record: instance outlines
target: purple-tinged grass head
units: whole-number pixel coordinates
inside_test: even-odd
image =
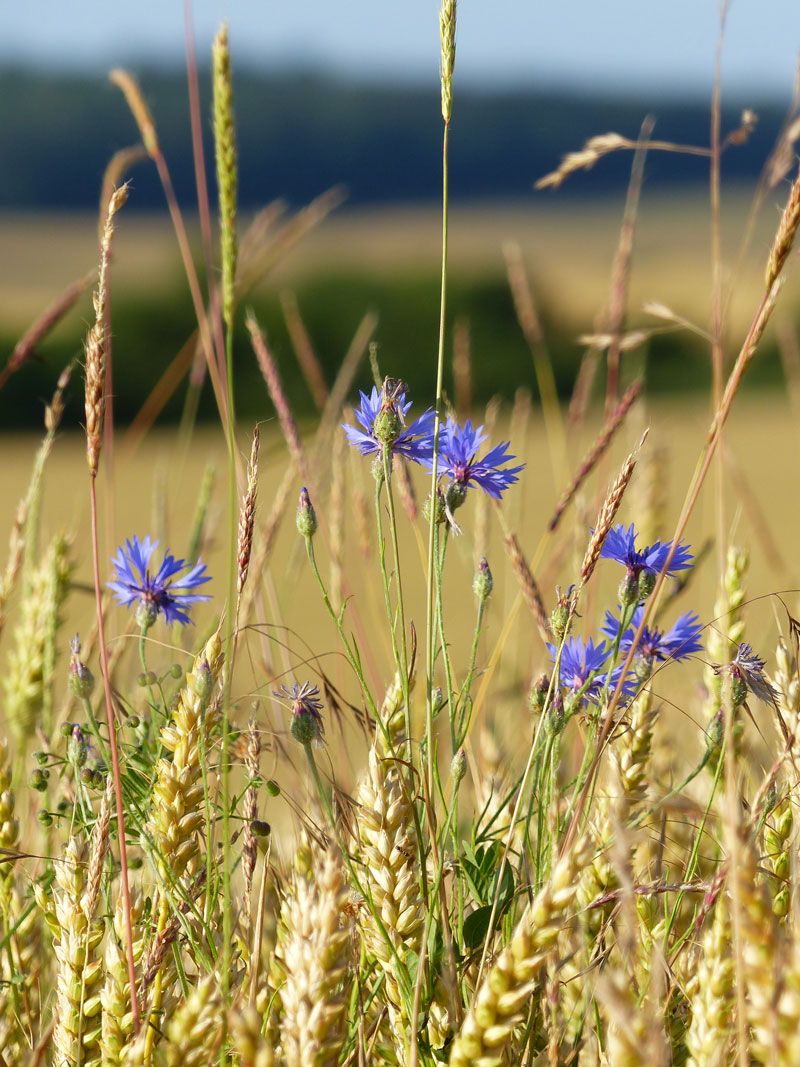
[[[115,571],[114,580],[108,583],[119,603],[128,607],[136,605],[138,622],[148,628],[161,613],[168,623],[178,622],[185,625],[191,622],[187,609],[191,604],[209,600],[209,596],[194,591],[209,580],[205,564],[199,561],[191,565],[167,552],[156,571],[151,570],[151,560],[158,545],[147,536],[142,541],[135,535],[120,546],[112,560]]]
[[[417,463],[424,463],[432,457],[434,414],[432,410],[427,411],[409,425],[404,424],[412,403],[406,400],[406,392],[394,393],[380,392],[374,386],[370,394],[360,393],[360,406],[354,410],[355,418],[361,428],[347,424],[342,424],[349,444],[358,448],[362,455],[380,454],[385,446],[391,453]],[[387,433],[386,426],[391,423],[394,429]]]
[[[481,459],[476,458],[480,447],[488,439],[482,426],[474,427],[468,418],[463,426],[449,416],[440,434],[439,447],[439,471],[450,478],[455,487],[465,493],[468,488],[476,486],[495,499],[500,499],[505,491],[518,480],[518,476],[525,465],[508,466],[516,457],[509,452],[510,442],[503,442],[490,449]],[[425,463],[431,467],[432,459]]]
[[[637,646],[637,654],[651,663],[658,661],[679,661],[702,650],[702,644],[699,638],[703,628],[697,615],[692,613],[682,614],[669,630],[663,631],[655,627],[645,626],[640,640]],[[629,627],[620,639],[620,648],[625,654],[629,651],[641,623],[644,609],[640,606],[634,611]],[[620,620],[607,611],[603,632],[612,642],[616,640],[620,627]]]

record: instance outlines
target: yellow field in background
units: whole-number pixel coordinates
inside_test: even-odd
[[[800,431],[786,397],[777,394],[768,399],[742,397],[734,409],[727,437],[725,471],[726,523],[737,543],[750,546],[753,562],[746,584],[751,598],[766,597],[748,610],[748,637],[771,652],[778,601],[765,594],[796,588],[800,503],[797,495]],[[200,482],[208,462],[220,472],[211,509],[212,540],[207,557],[214,580],[208,588],[219,606],[225,596],[225,524],[224,443],[219,432],[205,429],[197,435],[187,456],[181,458],[174,434],[154,434],[133,455],[121,448],[113,461],[113,506],[109,507],[108,466],[101,473],[100,487],[105,526],[106,557],[122,537],[150,532],[179,555],[185,552]],[[333,628],[325,616],[295,532],[293,498],[277,547],[260,612],[276,672],[314,656],[340,685],[346,677]],[[87,519],[87,484],[82,438],[67,433],[58,440],[47,475],[43,511],[43,530],[50,534],[65,528],[73,534],[78,590],[70,610],[69,628],[88,628],[92,615]],[[709,423],[707,409],[701,401],[659,402],[630,426],[628,439],[603,470],[602,487],[609,481],[621,455],[647,421],[651,429],[647,447],[665,452],[669,523],[674,521]],[[367,668],[379,691],[385,685],[391,662],[376,560],[361,557],[354,514],[345,517],[345,577],[353,597],[347,615],[364,648]],[[529,555],[537,548],[558,493],[538,412],[534,409],[526,440],[512,443],[527,465],[521,481],[506,496],[504,515]],[[473,498],[457,515],[465,533],[450,544],[446,593],[449,598],[448,639],[466,653],[472,624],[470,589],[474,564],[476,504]],[[539,575],[549,606],[557,584],[573,580],[597,508],[597,481],[564,520],[574,536],[574,551],[554,566],[547,554]],[[0,438],[5,506],[0,517],[0,544],[5,542],[16,502],[24,492],[37,441],[33,435]],[[489,557],[497,582],[481,654],[484,663],[516,598],[517,585],[504,554],[499,523],[491,514]],[[400,516],[404,587],[411,620],[424,633],[423,529],[415,536],[404,515]],[[524,616],[503,656],[502,673],[508,686],[523,685],[530,671],[545,665],[546,654],[532,624]],[[287,461],[281,439],[267,427],[262,457],[258,522],[264,524]],[[588,635],[599,626],[597,610],[614,602],[618,568],[601,563],[579,626]],[[711,553],[674,610],[713,604],[716,582],[716,559]],[[710,479],[687,534],[696,548],[715,532],[714,481]],[[329,573],[325,541],[327,477],[310,486],[320,517],[318,552],[323,573]],[[243,701],[273,683],[258,666],[255,653],[238,699]],[[691,688],[702,680],[700,665],[681,673],[688,686],[686,707],[674,713],[691,715]],[[129,620],[122,608],[111,610],[109,633],[123,633]],[[581,436],[568,442],[574,465],[595,427],[588,427]],[[198,609],[198,629],[186,635],[190,645],[212,615],[214,604]],[[635,517],[635,483],[627,496],[620,517],[631,522]],[[368,461],[359,460],[354,470],[363,471],[363,489],[372,492]],[[426,491],[424,475],[414,472],[419,495]],[[793,611],[798,598],[788,591],[784,598]],[[171,641],[169,632],[160,627],[157,640]],[[246,639],[258,645],[262,638],[252,633]]]
[[[607,298],[610,269],[622,213],[622,196],[596,200],[573,200],[557,194],[532,194],[529,202],[456,206],[451,215],[451,270],[458,274],[497,274],[503,271],[502,244],[510,239],[521,243],[541,300],[570,329],[586,332]],[[370,273],[437,271],[440,251],[440,214],[434,206],[339,210],[291,251],[268,278],[266,285],[295,285],[309,275],[334,269]],[[659,300],[703,326],[708,322],[710,275],[708,204],[705,190],[650,194],[644,186],[630,297],[633,321],[642,321],[637,311],[645,301]],[[72,280],[96,263],[96,220],[86,216],[4,216],[0,220],[0,325],[19,331]],[[739,248],[748,228],[750,196],[746,189],[727,189],[723,199],[723,238],[728,277],[738,281],[729,310],[731,326],[738,331],[747,323],[758,298],[767,252],[786,195],[783,187],[772,192],[753,226],[748,255],[738,263]],[[180,260],[168,218],[130,214],[120,223],[115,249],[115,286],[129,295],[152,291],[180,279]],[[800,283],[796,272],[790,272],[783,300],[786,307],[795,303]]]

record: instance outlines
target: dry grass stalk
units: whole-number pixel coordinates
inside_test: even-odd
[[[504,544],[513,570],[517,578],[526,603],[533,617],[542,640],[545,644],[553,640],[553,635],[549,619],[538,584],[528,564],[517,537],[514,533],[509,532],[504,539]]]
[[[328,398],[329,392],[320,363],[299,311],[295,293],[286,291],[280,294],[281,304],[289,336],[299,364],[318,411],[323,412]]]
[[[95,478],[98,470],[105,400],[106,312],[109,266],[116,214],[127,201],[128,187],[124,185],[116,189],[110,199],[101,240],[98,282],[93,297],[95,321],[86,337],[85,346],[85,425],[87,445],[87,459],[91,476]]]
[[[601,549],[607,535],[613,524],[636,465],[636,458],[647,436],[646,431],[636,449],[627,457],[614,481],[609,488],[604,501],[600,509],[593,533],[588,545],[580,571],[581,582],[584,586],[590,579],[599,558]]]
[[[221,262],[222,272],[222,303],[223,317],[228,331],[232,330],[235,304],[235,287],[237,252],[237,192],[238,178],[231,62],[227,24],[222,24],[214,40],[212,50],[213,116],[216,170],[220,217]]]
[[[123,92],[129,108],[134,117],[140,132],[144,146],[149,155],[154,158],[159,149],[159,144],[155,125],[149,108],[143,96],[137,81],[130,73],[117,67],[109,73],[109,80]]]
[[[68,286],[60,296],[55,300],[27,330],[16,344],[5,366],[0,371],[0,390],[4,386],[10,377],[15,373],[31,358],[36,354],[37,347],[75,305],[94,279],[94,272],[90,272]]]
[[[555,531],[564,513],[574,498],[581,486],[591,473],[607,450],[610,444],[626,417],[628,412],[640,395],[642,385],[641,381],[635,381],[626,391],[616,408],[607,421],[603,429],[583,459],[571,483],[562,496],[548,525],[550,532]]]
[[[257,844],[252,824],[258,817],[258,785],[260,769],[261,738],[256,722],[252,719],[248,725],[245,764],[250,783],[245,793],[243,814],[244,824],[242,855],[242,870],[244,886],[245,913],[249,915],[249,904],[258,851]]]
[[[765,286],[768,291],[772,289],[774,283],[781,273],[792,249],[800,221],[800,173],[792,186],[768,259],[765,280]]]
[[[8,603],[15,586],[17,578],[21,569],[25,550],[25,532],[28,509],[27,499],[23,498],[18,504],[12,524],[9,539],[8,559],[0,581],[0,635],[3,630],[7,616]]]
[[[523,1019],[536,983],[560,933],[571,920],[580,873],[590,858],[590,847],[584,839],[558,861],[549,880],[520,920],[509,943],[495,960],[476,993],[465,1020],[452,1045],[449,1062],[452,1067],[472,1067],[476,1064],[499,1065],[503,1060],[505,1047],[514,1029]]]
[[[454,404],[458,417],[463,420],[471,414],[473,406],[473,391],[470,325],[468,319],[462,317],[455,320],[453,327],[453,349],[452,368],[454,387]]]
[[[402,457],[398,457],[398,461],[395,462],[394,469],[400,499],[405,513],[411,523],[415,523],[418,517],[419,510],[413,483],[410,476],[408,464]]]
[[[241,504],[238,529],[237,558],[237,595],[240,599],[247,580],[251,556],[255,515],[258,474],[258,462],[260,442],[260,431],[257,424],[253,431],[250,456],[247,471],[247,484],[245,494]]]
[[[344,550],[345,544],[345,503],[346,443],[343,435],[337,435],[334,441],[333,454],[331,464],[331,490],[329,503],[330,561],[330,570],[329,591],[332,604],[338,609],[342,602]]]
[[[711,154],[708,148],[656,140],[632,140],[614,132],[594,136],[587,140],[580,151],[569,153],[563,157],[559,167],[536,181],[534,185],[535,189],[559,188],[568,177],[578,171],[591,169],[598,161],[614,151],[623,150],[635,150],[640,147],[648,151],[659,150],[697,156],[707,157]]]
[[[257,359],[279,421],[288,450],[303,478],[306,479],[308,469],[300,438],[299,431],[283,387],[277,366],[268,346],[265,336],[253,314],[250,310],[247,315],[246,322]]]

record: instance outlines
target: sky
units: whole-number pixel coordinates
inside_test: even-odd
[[[544,83],[628,91],[644,86],[677,94],[709,91],[719,22],[718,0],[460,0],[457,76],[471,84]],[[228,19],[236,61],[263,71],[300,62],[364,79],[380,77],[435,81],[438,69],[438,0],[194,0],[193,16],[199,54],[205,54],[219,21]],[[0,0],[0,63],[18,62],[105,70],[113,65],[181,62],[183,55],[184,0]],[[733,94],[790,96],[800,44],[800,0],[731,0],[723,62],[724,85]]]

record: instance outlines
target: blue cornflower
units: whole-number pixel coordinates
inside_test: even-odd
[[[615,560],[625,566],[630,576],[637,579],[643,572],[653,578],[662,570],[672,547],[672,542],[657,542],[638,551],[635,544],[637,535],[633,523],[626,529],[623,524],[618,524],[607,534],[600,553],[601,557]],[[671,575],[691,567],[693,558],[689,546],[679,541],[666,574]]]
[[[272,695],[291,701],[292,720],[290,729],[293,737],[302,744],[321,744],[324,736],[323,720],[321,714],[322,706],[319,687],[308,682],[300,684],[283,685]]]
[[[439,448],[440,471],[450,477],[455,487],[463,493],[472,485],[477,485],[493,498],[500,499],[504,491],[518,481],[518,476],[524,465],[510,467],[504,466],[516,458],[509,450],[510,442],[503,442],[490,449],[480,461],[476,459],[479,448],[488,439],[482,426],[474,427],[468,418],[463,428],[451,416],[440,432]],[[426,466],[432,466],[432,460],[426,460]]]
[[[684,613],[666,633],[655,627],[645,626],[637,650],[638,655],[651,662],[671,660],[678,661],[702,650],[702,644],[699,639],[703,627],[697,615],[692,613]],[[630,625],[621,638],[620,647],[623,652],[627,652],[630,648],[643,616],[643,607],[638,606],[633,614]],[[611,612],[607,612],[603,631],[612,641],[616,640],[620,627],[620,622]]]
[[[591,638],[585,643],[580,637],[572,636],[564,644],[560,659],[559,680],[561,687],[574,695],[580,693],[584,702],[596,700],[606,687],[607,672],[601,672],[609,657],[611,649],[602,641],[597,644]],[[621,666],[612,671],[608,684],[609,690],[613,692],[621,676]],[[629,675],[623,686],[623,695],[630,696],[635,687],[635,680]],[[548,649],[555,664],[558,650],[556,645],[548,644]]]
[[[192,591],[209,580],[204,563],[198,562],[191,566],[167,552],[158,570],[153,574],[150,570],[150,561],[158,545],[147,536],[142,540],[135,536],[119,548],[112,562],[116,571],[115,580],[108,583],[119,603],[125,606],[137,605],[137,619],[145,626],[151,626],[160,612],[168,623],[177,622],[187,625],[191,620],[184,609],[192,603],[209,600],[209,596]],[[188,567],[186,573],[179,575]]]
[[[343,423],[343,428],[350,444],[358,448],[362,455],[381,453],[385,444],[392,453],[418,463],[423,463],[432,455],[434,414],[432,410],[427,411],[406,428],[404,419],[411,407],[411,402],[406,400],[406,393],[373,387],[369,396],[360,391],[361,402],[354,414],[362,429]]]

